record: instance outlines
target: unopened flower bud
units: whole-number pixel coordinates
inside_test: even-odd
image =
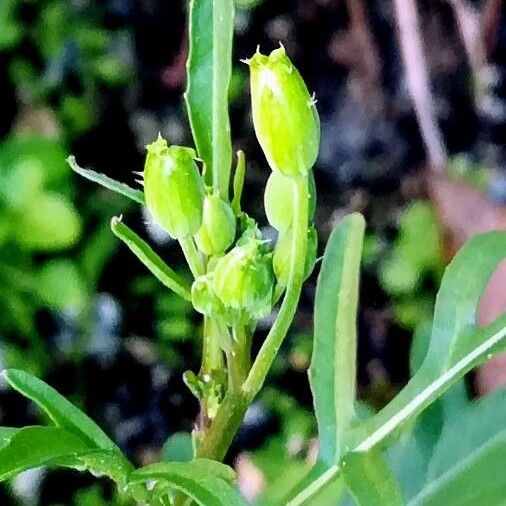
[[[213,282],[212,280],[213,274],[207,274],[198,277],[192,284],[191,292],[192,304],[195,310],[206,316],[212,316],[221,315],[224,311],[223,305],[214,292],[213,287]]]
[[[146,205],[154,220],[158,224],[174,239],[179,239],[193,235],[198,231],[202,222],[204,191],[204,185],[195,160],[195,152],[190,148],[178,146],[167,146],[167,142],[160,137],[156,141],[149,145],[144,170],[144,189]]]
[[[293,183],[292,178],[285,176],[281,172],[274,171],[270,176],[267,183],[264,195],[264,205],[267,218],[271,226],[281,232],[288,230],[292,223],[294,211],[293,188]],[[308,218],[309,223],[313,221],[316,205],[316,194],[314,177],[311,171],[309,175]]]
[[[263,317],[271,310],[272,302],[272,294],[274,281],[272,271],[271,254],[263,252],[263,245],[254,239],[241,246],[237,246],[224,256],[219,259],[214,271],[214,291],[230,314],[234,314],[238,317],[246,317],[256,319]]]
[[[288,281],[290,266],[292,239],[292,233],[291,229],[280,235],[275,247],[273,257],[273,269],[277,280],[278,286],[285,288]],[[309,226],[307,234],[306,258],[304,268],[304,280],[309,277],[313,270],[316,260],[318,241],[316,229]]]
[[[223,253],[232,243],[235,237],[236,225],[236,220],[231,207],[227,202],[220,198],[218,194],[213,193],[205,196],[203,207],[203,216],[202,225],[196,235],[195,239],[199,248],[207,255],[215,255]]]
[[[319,147],[320,135],[319,120],[315,105],[315,100],[310,95],[304,81],[286,54],[285,50],[282,46],[267,56],[257,51],[249,61],[253,120],[256,135],[271,168],[291,177],[306,175],[316,161]]]

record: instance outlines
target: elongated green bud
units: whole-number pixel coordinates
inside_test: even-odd
[[[319,120],[315,105],[315,100],[311,97],[305,84],[299,73],[286,54],[285,50],[282,46],[267,56],[257,51],[249,61],[253,120],[256,135],[271,168],[291,177],[306,175],[316,161],[319,147],[320,135]]]
[[[271,226],[281,232],[288,230],[292,223],[294,211],[293,206],[294,202],[293,197],[293,183],[292,178],[285,176],[282,173],[274,171],[270,176],[267,183],[264,195],[264,205],[267,218]],[[313,173],[309,173],[309,216],[308,221],[310,224],[313,220],[316,207],[316,191]]]
[[[236,220],[234,214],[230,205],[213,192],[205,196],[203,207],[203,218],[202,225],[197,233],[195,237],[197,244],[201,251],[208,255],[217,255],[223,253],[232,243],[235,237],[236,225]]]
[[[201,225],[202,221],[204,193],[204,186],[201,176],[195,163],[195,152],[190,148],[178,146],[167,146],[167,142],[160,137],[148,146],[144,172],[144,189],[146,205],[156,223],[160,225],[172,238],[179,239],[193,235],[197,232]]]
[[[281,234],[275,246],[273,257],[273,268],[278,285],[284,289],[287,285],[290,267],[290,263],[292,239],[292,233],[291,229]],[[316,229],[312,226],[308,228],[306,256],[304,270],[304,280],[309,277],[313,270],[316,260],[318,241]]]
[[[263,243],[253,239],[241,246],[237,246],[224,256],[219,259],[214,271],[214,291],[230,314],[234,314],[238,318],[244,317],[256,319],[266,315],[271,309],[274,280],[272,271],[271,254],[263,251]]]

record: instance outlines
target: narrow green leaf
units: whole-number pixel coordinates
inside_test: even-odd
[[[344,434],[353,419],[356,387],[356,320],[358,297],[360,264],[365,224],[363,217],[358,214],[351,214],[343,219],[339,225],[332,233],[327,244],[318,281],[315,303],[315,320],[314,343],[310,372],[310,381],[313,394],[319,437],[319,459],[331,465],[338,461],[344,452]]]
[[[228,199],[228,190],[232,157],[232,149],[228,108],[228,96],[232,65],[231,61],[234,17],[234,0],[192,0],[190,4],[190,47],[188,61],[188,87],[185,95],[191,127],[198,153],[206,165],[206,183],[219,190],[222,198]]]
[[[400,395],[405,395],[404,403],[397,412],[389,413],[387,418],[384,410],[380,412],[381,418],[377,415],[369,422],[352,431],[347,439],[355,452],[367,452],[391,434],[402,425],[417,415],[436,399],[462,378],[464,374],[499,353],[506,350],[506,313],[489,326],[476,332],[472,338],[478,345],[442,375],[421,389],[419,384],[411,382],[403,389]],[[296,506],[302,504],[316,494],[339,476],[339,465],[335,464],[299,494],[289,505]]]
[[[452,476],[455,480],[457,473],[451,470],[458,469],[463,461],[473,461],[473,456],[479,456],[490,445],[493,440],[497,441],[506,440],[506,387],[476,401],[471,402],[454,417],[446,422],[428,468],[426,488],[433,488],[436,482],[441,483],[446,479],[445,475]],[[506,453],[503,453],[503,462],[506,462]]]
[[[506,428],[493,438],[462,460],[437,479],[427,484],[421,492],[409,502],[409,506],[474,506],[479,503],[488,506],[504,506],[506,495],[505,463],[506,459]],[[457,426],[455,430],[460,430]]]
[[[346,485],[358,506],[402,506],[404,502],[399,486],[394,477],[387,463],[381,454],[376,451],[365,453],[352,453],[346,456],[343,465],[343,474]]]
[[[306,479],[303,480],[303,487],[297,487],[297,494],[291,500],[287,502],[287,506],[308,506],[312,504],[314,500],[331,487],[338,486],[338,497],[340,497],[340,490],[343,482],[340,464],[335,464],[325,469],[324,464],[318,462],[311,471]]]
[[[9,443],[4,447],[0,449],[0,481],[3,481],[25,470],[45,465],[52,465],[56,460],[68,457],[73,457],[94,450],[87,442],[73,434],[61,428],[55,427],[26,427],[17,431],[10,439]]]
[[[182,277],[165,264],[163,260],[153,251],[149,245],[136,234],[117,217],[111,219],[111,228],[114,234],[125,243],[128,247],[137,257],[163,285],[175,292],[186,300],[191,301],[191,288],[188,282]]]
[[[30,374],[21,370],[9,369],[2,372],[6,380],[10,386],[35,403],[45,412],[56,425],[65,429],[87,443],[90,448],[96,448],[119,451],[115,444],[91,419],[75,406],[62,396],[54,389],[41,380]]]
[[[506,331],[504,317],[498,319],[494,324],[483,330],[476,328],[476,312],[481,295],[497,265],[506,257],[506,232],[490,232],[473,237],[458,253],[445,272],[437,298],[431,339],[425,359],[413,377],[397,397],[375,416],[355,431],[352,439],[357,451],[366,451],[392,433],[402,424],[417,414],[444,392],[468,371],[485,360],[503,346]]]
[[[333,503],[338,504],[344,490],[344,483],[342,475],[339,465],[336,464],[330,467],[318,460],[303,479],[289,493],[290,500],[286,501],[287,506],[315,505],[328,504],[327,499],[332,495]]]
[[[73,171],[85,178],[102,186],[108,189],[123,195],[142,205],[145,204],[143,191],[134,189],[124,183],[119,182],[103,174],[87,169],[80,167],[77,163],[74,156],[68,156],[67,161]]]
[[[393,401],[369,422],[351,433],[350,439],[354,450],[360,452],[367,451],[382,441],[410,419],[416,416],[457,382],[469,371],[506,349],[506,313],[488,327],[473,334],[476,341],[477,346],[440,376],[429,384],[426,378],[416,375]],[[395,403],[397,409],[389,408]]]
[[[441,286],[436,299],[435,310],[432,332],[429,344],[429,348],[423,364],[427,371],[431,370],[435,375],[447,370],[459,359],[463,357],[476,343],[466,339],[476,329],[476,319],[479,302],[490,278],[500,262],[506,258],[506,232],[490,232],[476,236],[466,243],[445,271]]]
[[[158,486],[163,487],[167,484],[172,488],[183,492],[201,506],[242,506],[246,504],[234,487],[222,478],[224,474],[223,469],[219,470],[218,477],[215,473],[218,468],[214,466],[211,470],[208,460],[204,465],[198,460],[190,462],[157,463],[140,469],[132,473],[130,477],[130,483],[143,482],[151,482],[157,490]]]

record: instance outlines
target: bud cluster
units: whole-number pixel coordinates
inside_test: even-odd
[[[316,199],[314,180],[311,170],[317,156],[319,141],[319,122],[314,100],[310,95],[304,82],[281,46],[268,56],[257,51],[248,62],[251,73],[251,91],[253,118],[256,135],[272,170],[264,195],[265,210],[269,223],[280,233],[273,252],[269,250],[259,231],[255,221],[235,208],[236,216],[229,202],[223,199],[215,188],[206,188],[193,149],[179,146],[171,146],[161,137],[148,146],[143,178],[145,201],[153,220],[173,238],[181,241],[186,255],[198,255],[195,264],[203,267],[192,269],[197,276],[192,286],[191,297],[195,309],[205,315],[220,318],[228,324],[260,319],[271,310],[275,282],[281,291],[286,287],[289,272],[294,225],[294,178],[309,177],[309,205],[308,236],[305,275],[310,275],[315,262],[317,246],[316,232],[312,224]],[[238,223],[241,233],[236,241]],[[198,276],[205,266],[205,273]]]

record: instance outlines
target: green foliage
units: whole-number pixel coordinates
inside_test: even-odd
[[[343,474],[345,483],[358,506],[368,506],[372,505],[385,506],[403,506],[403,499],[399,486],[392,474],[388,466],[381,455],[377,450],[372,450],[363,454],[351,453],[343,462]]]
[[[476,315],[479,299],[490,277],[497,266],[506,256],[506,232],[491,232],[477,236],[467,243],[446,270],[436,302],[433,330],[424,360],[409,383],[385,408],[368,420],[349,430],[344,437],[347,447],[357,455],[367,455],[371,450],[391,441],[394,434],[409,421],[419,414],[460,379],[469,370],[506,348],[506,315],[501,316],[487,328],[476,327]],[[346,462],[346,453],[341,461],[337,460],[289,504],[302,504],[310,497],[317,496],[318,492],[327,483],[337,479]],[[319,389],[313,388],[316,404],[320,395],[326,395],[327,386],[322,385]],[[501,453],[501,446],[495,448],[485,457],[495,460]],[[327,340],[343,338],[327,333]],[[337,421],[328,425],[335,430],[339,427]],[[492,491],[490,499],[494,501],[496,491]],[[331,251],[332,241],[326,250]],[[495,487],[492,475],[491,487]]]
[[[78,165],[74,156],[69,156],[67,161],[72,170],[83,177],[113,191],[125,196],[138,203],[143,205],[145,202],[143,191],[134,189],[125,184],[116,181],[103,174],[98,173],[92,170],[83,168]]]
[[[429,203],[424,201],[415,201],[407,207],[400,218],[398,236],[392,248],[380,259],[378,276],[381,286],[393,299],[393,307],[395,320],[403,327],[412,330],[429,322],[432,316],[432,297],[428,297],[424,287],[426,281],[439,283],[443,269],[442,246],[442,241],[435,211]]]
[[[190,287],[184,278],[183,278],[166,265],[160,257],[149,247],[149,245],[138,236],[117,218],[113,218],[111,222],[111,228],[114,234],[125,243],[128,247],[150,271],[161,283],[182,297],[187,300],[191,300],[190,291]]]
[[[350,215],[344,219],[329,239],[321,269],[315,303],[315,328],[312,360],[310,370],[310,378],[320,439],[319,450],[319,458],[330,465],[339,460],[345,451],[344,433],[348,428],[354,416],[356,369],[356,312],[358,300],[359,273],[362,243],[365,225],[361,215]]]
[[[123,87],[133,72],[125,58],[121,58],[119,48],[125,50],[125,29],[105,27],[105,13],[103,7],[91,8],[87,2],[75,4],[62,0],[41,0],[37,2],[26,2],[22,0],[5,0],[0,7],[0,50],[5,65],[18,94],[29,107],[39,107],[51,101],[56,114],[56,120],[64,126],[66,135],[72,137],[84,133],[94,125],[99,112],[97,106],[103,87]],[[71,67],[67,64],[70,50],[75,54]]]
[[[67,161],[76,172],[142,205],[145,201],[155,220],[178,240],[193,277],[192,291],[187,277],[175,272],[141,238],[115,217],[110,228],[174,296],[203,313],[202,362],[198,375],[188,370],[183,378],[201,404],[200,422],[194,433],[174,436],[166,442],[162,461],[136,470],[110,438],[90,418],[43,381],[21,370],[9,369],[2,373],[9,385],[40,407],[51,423],[46,427],[0,428],[0,481],[37,466],[58,466],[105,475],[115,482],[120,493],[141,504],[222,506],[245,505],[235,485],[235,472],[218,461],[223,460],[248,408],[260,390],[293,321],[313,247],[307,235],[313,214],[309,172],[318,152],[319,128],[314,100],[282,47],[267,57],[258,53],[251,59],[253,112],[256,134],[272,168],[291,176],[281,200],[290,199],[289,219],[285,223],[269,190],[269,219],[285,232],[275,247],[281,250],[281,241],[289,236],[282,290],[274,290],[271,246],[263,239],[255,221],[242,212],[240,203],[245,169],[244,156],[239,152],[232,201],[229,197],[231,145],[228,109],[234,7],[231,0],[193,0],[190,4],[190,47],[187,103],[195,143],[206,168],[201,175],[192,148],[169,146],[161,138],[149,147],[145,174],[146,194],[102,175],[79,167],[72,157]],[[281,459],[272,458],[294,433],[307,445],[315,420],[300,409],[285,423],[283,436],[255,456],[267,476],[290,472],[289,481],[275,483],[259,503],[320,506],[351,497],[358,505],[403,505],[471,504],[485,499],[490,506],[502,505],[506,491],[501,469],[506,449],[504,425],[495,418],[494,407],[504,393],[471,404],[467,400],[462,381],[464,374],[506,348],[506,313],[485,328],[476,326],[478,302],[492,273],[506,257],[506,232],[492,232],[475,237],[465,245],[444,273],[435,307],[431,332],[419,332],[412,357],[413,377],[394,399],[376,414],[369,414],[356,403],[357,312],[360,270],[365,224],[361,214],[344,216],[328,240],[318,282],[315,304],[314,346],[310,374],[319,440],[318,460],[311,469],[307,461],[285,453]],[[79,237],[81,223],[70,202],[70,187],[55,195],[67,182],[64,175],[45,174],[45,166],[15,155],[12,145],[0,153],[0,162],[6,166],[4,187],[0,186],[0,202],[18,221],[12,230],[8,220],[0,224],[0,247],[21,248],[45,252],[70,248]],[[400,298],[420,285],[424,275],[440,276],[439,235],[431,208],[416,202],[404,214],[398,243],[382,271],[383,286]],[[98,248],[103,237],[100,229],[92,242],[91,260],[43,265],[34,281],[32,276],[14,275],[19,291],[36,290],[42,301],[55,308],[64,304],[83,305],[85,289],[76,280],[100,266],[110,247]],[[227,216],[241,229],[220,242],[223,226],[208,226],[205,237],[195,238],[203,219],[204,177],[227,210]],[[41,52],[54,58],[68,30],[58,0],[42,7],[42,22],[58,28],[42,39]],[[258,324],[285,292],[270,329],[257,354],[252,356],[252,337]],[[113,78],[117,70],[109,61],[96,63],[103,74]],[[103,46],[96,36],[80,32],[83,44]],[[415,471],[415,479],[394,461],[402,457]],[[275,397],[280,412],[294,407],[290,400]],[[0,266],[4,278],[12,272],[12,265]],[[465,445],[458,440],[459,431],[466,431]],[[192,330],[184,319],[181,335]],[[59,285],[77,282],[71,290]],[[387,445],[394,445],[393,450],[384,454]],[[12,9],[2,16],[16,16]]]
[[[190,122],[199,157],[204,161],[206,168],[205,176],[207,184],[219,192],[221,197],[227,200],[232,157],[232,146],[230,134],[230,124],[228,110],[228,95],[231,76],[232,63],[231,59],[232,49],[234,11],[233,0],[217,0],[212,2],[207,0],[190,0],[190,50],[188,60],[188,86],[185,94]]]

